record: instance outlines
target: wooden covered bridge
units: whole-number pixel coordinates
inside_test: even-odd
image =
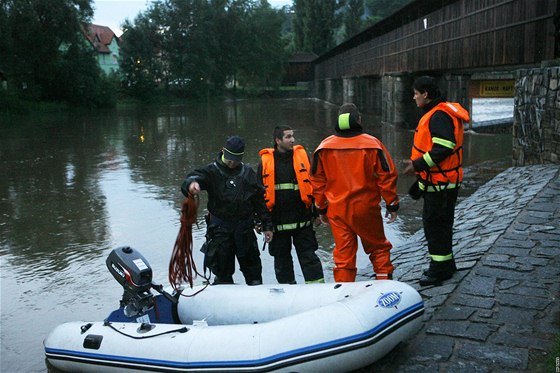
[[[559,6],[560,0],[415,0],[394,14],[334,48],[314,61],[314,84],[315,96],[333,103],[354,102],[366,111],[380,114],[382,121],[412,127],[416,122],[417,114],[412,101],[412,81],[420,75],[431,75],[437,78],[448,99],[470,107],[472,97],[513,97],[516,83],[524,72],[547,63],[559,65],[554,59],[558,57]]]

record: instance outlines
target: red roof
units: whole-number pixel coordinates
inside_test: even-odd
[[[91,24],[85,24],[85,35],[99,53],[110,53],[109,46],[114,38],[119,41],[118,37],[114,33],[109,27],[99,25]]]

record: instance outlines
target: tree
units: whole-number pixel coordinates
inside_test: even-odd
[[[134,24],[127,23],[122,37],[121,52],[121,68],[125,73],[126,85],[136,97],[141,97],[155,89],[154,81],[158,81],[167,89],[180,96],[196,96],[220,93],[231,82],[235,88],[237,80],[246,85],[264,86],[280,84],[283,64],[286,60],[281,32],[283,19],[283,12],[272,9],[266,0],[167,0],[160,3],[156,3],[136,19]],[[137,60],[141,56],[142,65],[132,62]]]
[[[273,9],[266,1],[262,1],[261,3],[248,8],[243,29],[241,35],[240,45],[242,45],[242,53],[238,54],[238,64],[235,73],[237,78],[242,85],[246,86],[267,87],[267,86],[276,87],[280,86],[284,62],[287,60],[286,43],[282,38],[282,28],[285,17],[283,11]]]
[[[362,18],[364,15],[364,4],[363,0],[345,0],[344,7],[343,19],[344,35],[344,39],[348,39],[363,30],[364,24]]]
[[[10,33],[10,30],[8,26],[9,19],[8,14],[9,6],[7,1],[0,1],[0,50],[5,51],[12,51],[11,38],[7,37]],[[5,67],[8,61],[7,54],[2,52],[0,55],[0,71],[4,72]]]
[[[212,31],[215,22],[211,4],[207,1],[194,0],[169,1],[166,5],[164,18],[165,22],[164,43],[163,47],[165,60],[168,64],[169,70],[169,79],[167,87],[177,94],[182,96],[190,94],[196,96],[207,95],[211,79],[215,74],[215,63],[213,55],[213,50],[219,50],[216,33]]]
[[[116,88],[111,80],[100,68],[95,58],[93,50],[84,42],[73,44],[61,55],[53,72],[53,82],[56,86],[52,87],[50,97],[55,100],[65,101],[74,106],[87,107],[111,107],[115,105],[116,101]],[[63,85],[58,82],[65,82]]]
[[[64,101],[79,105],[103,102],[106,97],[112,97],[105,91],[111,87],[104,78],[92,51],[92,47],[88,45],[82,31],[84,23],[90,22],[93,12],[90,0],[66,0],[48,1],[4,0],[0,8],[2,39],[2,53],[0,59],[0,64],[9,80],[11,89],[21,97],[42,100]],[[94,92],[106,94],[105,98],[93,97]]]
[[[143,100],[148,100],[156,93],[157,83],[165,79],[165,65],[162,59],[162,39],[163,27],[159,22],[158,17],[160,4],[156,3],[149,11],[136,17],[134,26],[127,19],[123,26],[123,35],[121,36],[120,63],[120,67],[123,77],[123,86],[125,91],[131,95]]]
[[[80,1],[80,5],[70,1],[47,2],[32,2],[21,0],[7,0],[8,15],[7,20],[8,37],[10,41],[10,49],[7,54],[6,69],[15,88],[30,96],[49,98],[49,89],[52,73],[59,61],[61,54],[59,47],[63,44],[69,45],[76,42],[80,31],[80,22],[91,17],[92,11],[89,1]]]
[[[367,22],[370,26],[389,16],[401,8],[409,3],[414,0],[366,0],[366,8],[369,15]]]
[[[341,1],[333,0],[294,0],[294,8],[295,14],[294,21],[295,45],[298,50],[308,52],[313,52],[319,55],[326,52],[334,46],[334,33],[340,23],[339,17],[337,15],[339,10],[343,4]]]

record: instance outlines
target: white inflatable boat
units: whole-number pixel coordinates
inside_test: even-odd
[[[60,371],[79,372],[129,372],[146,371],[169,372],[261,372],[274,371],[297,372],[347,372],[369,365],[386,354],[398,344],[415,334],[419,328],[424,310],[420,295],[408,285],[395,281],[377,281],[299,285],[263,285],[250,287],[245,285],[227,285],[209,286],[194,297],[187,298],[178,294],[170,295],[151,283],[151,270],[143,257],[135,250],[127,247],[115,249],[106,261],[109,269],[125,289],[120,308],[110,314],[106,321],[66,323],[55,328],[43,343],[48,363]],[[161,294],[153,297],[149,288],[157,289]]]

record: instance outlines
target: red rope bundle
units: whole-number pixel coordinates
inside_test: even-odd
[[[192,250],[193,246],[192,225],[196,223],[198,203],[194,196],[190,195],[182,202],[181,225],[174,247],[169,266],[169,282],[176,291],[183,282],[188,282],[191,288],[193,287],[193,280],[198,274],[194,260]]]

